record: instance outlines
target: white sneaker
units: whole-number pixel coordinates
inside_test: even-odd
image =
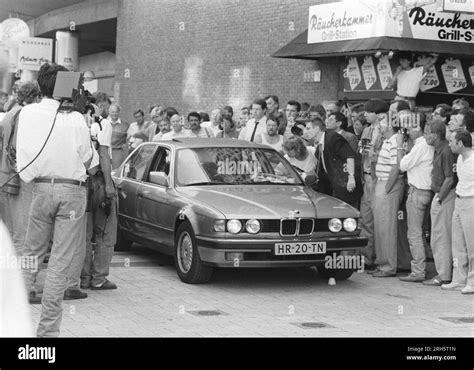
[[[466,285],[461,291],[462,294],[474,294],[474,286],[470,286]]]
[[[443,284],[441,287],[441,289],[446,290],[461,290],[466,286],[463,284],[458,283],[454,282],[452,282],[448,284]]]

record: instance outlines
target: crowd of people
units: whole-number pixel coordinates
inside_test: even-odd
[[[90,109],[84,114],[64,111],[52,95],[57,73],[66,69],[53,63],[41,66],[37,81],[21,83],[14,101],[1,98],[0,135],[0,217],[8,228],[17,254],[36,258],[40,265],[49,254],[47,275],[41,298],[36,283],[38,270],[28,265],[23,269],[30,303],[43,303],[37,336],[59,336],[63,299],[79,299],[88,297],[81,289],[117,289],[108,278],[116,237],[117,222],[116,193],[111,174],[137,146],[144,142],[196,137],[238,139],[269,146],[281,153],[302,175],[315,174],[318,180],[312,187],[317,191],[334,196],[360,210],[360,226],[369,243],[362,253],[366,272],[375,277],[393,277],[403,269],[410,273],[399,278],[405,282],[417,282],[447,290],[459,290],[464,294],[474,294],[474,174],[474,113],[465,98],[457,98],[450,104],[438,104],[428,114],[399,96],[392,102],[376,99],[350,104],[342,100],[311,105],[290,99],[281,109],[278,95],[255,98],[249,106],[239,107],[238,118],[231,106],[213,109],[210,113],[194,111],[181,115],[175,108],[155,105],[148,109],[149,121],[141,108],[133,112],[134,122],[129,124],[123,119],[120,106],[103,93],[96,93]],[[438,275],[429,280],[426,275],[427,234]],[[406,209],[406,223],[399,223],[399,209]]]

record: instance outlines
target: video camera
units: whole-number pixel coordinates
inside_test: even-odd
[[[55,85],[53,93],[53,97],[60,100],[61,104],[59,110],[61,112],[69,112],[76,111],[82,114],[88,113],[91,114],[96,114],[93,104],[95,100],[91,93],[87,90],[85,90],[83,83],[84,82],[83,73],[77,72],[71,72],[59,71],[57,74]]]

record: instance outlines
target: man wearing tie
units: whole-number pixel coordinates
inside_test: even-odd
[[[255,99],[252,105],[252,109],[254,116],[254,118],[248,121],[247,125],[242,129],[239,135],[239,139],[254,142],[255,138],[259,135],[265,134],[267,121],[271,121],[266,116],[266,111],[267,107],[265,99]]]

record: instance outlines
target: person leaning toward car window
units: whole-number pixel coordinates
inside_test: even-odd
[[[17,144],[17,161],[21,179],[27,183],[34,182],[33,198],[30,210],[24,250],[25,257],[36,258],[39,264],[47,252],[51,235],[53,235],[53,243],[49,260],[42,298],[42,310],[37,331],[39,337],[58,337],[62,315],[62,300],[71,271],[71,264],[78,254],[84,255],[87,187],[86,183],[87,175],[86,170],[92,161],[93,149],[88,128],[83,116],[77,112],[63,112],[58,110],[60,103],[52,98],[58,71],[68,71],[65,67],[52,63],[46,63],[41,66],[38,75],[38,82],[43,98],[41,102],[24,107],[19,116]],[[31,286],[37,274],[37,270],[34,266],[23,266],[27,291],[31,291]]]
[[[310,172],[316,170],[317,160],[315,156],[315,147],[307,147],[304,142],[301,138],[296,136],[292,136],[285,140],[284,141],[282,146],[285,153],[285,158],[289,161],[292,166],[296,167],[299,171],[304,172]]]

